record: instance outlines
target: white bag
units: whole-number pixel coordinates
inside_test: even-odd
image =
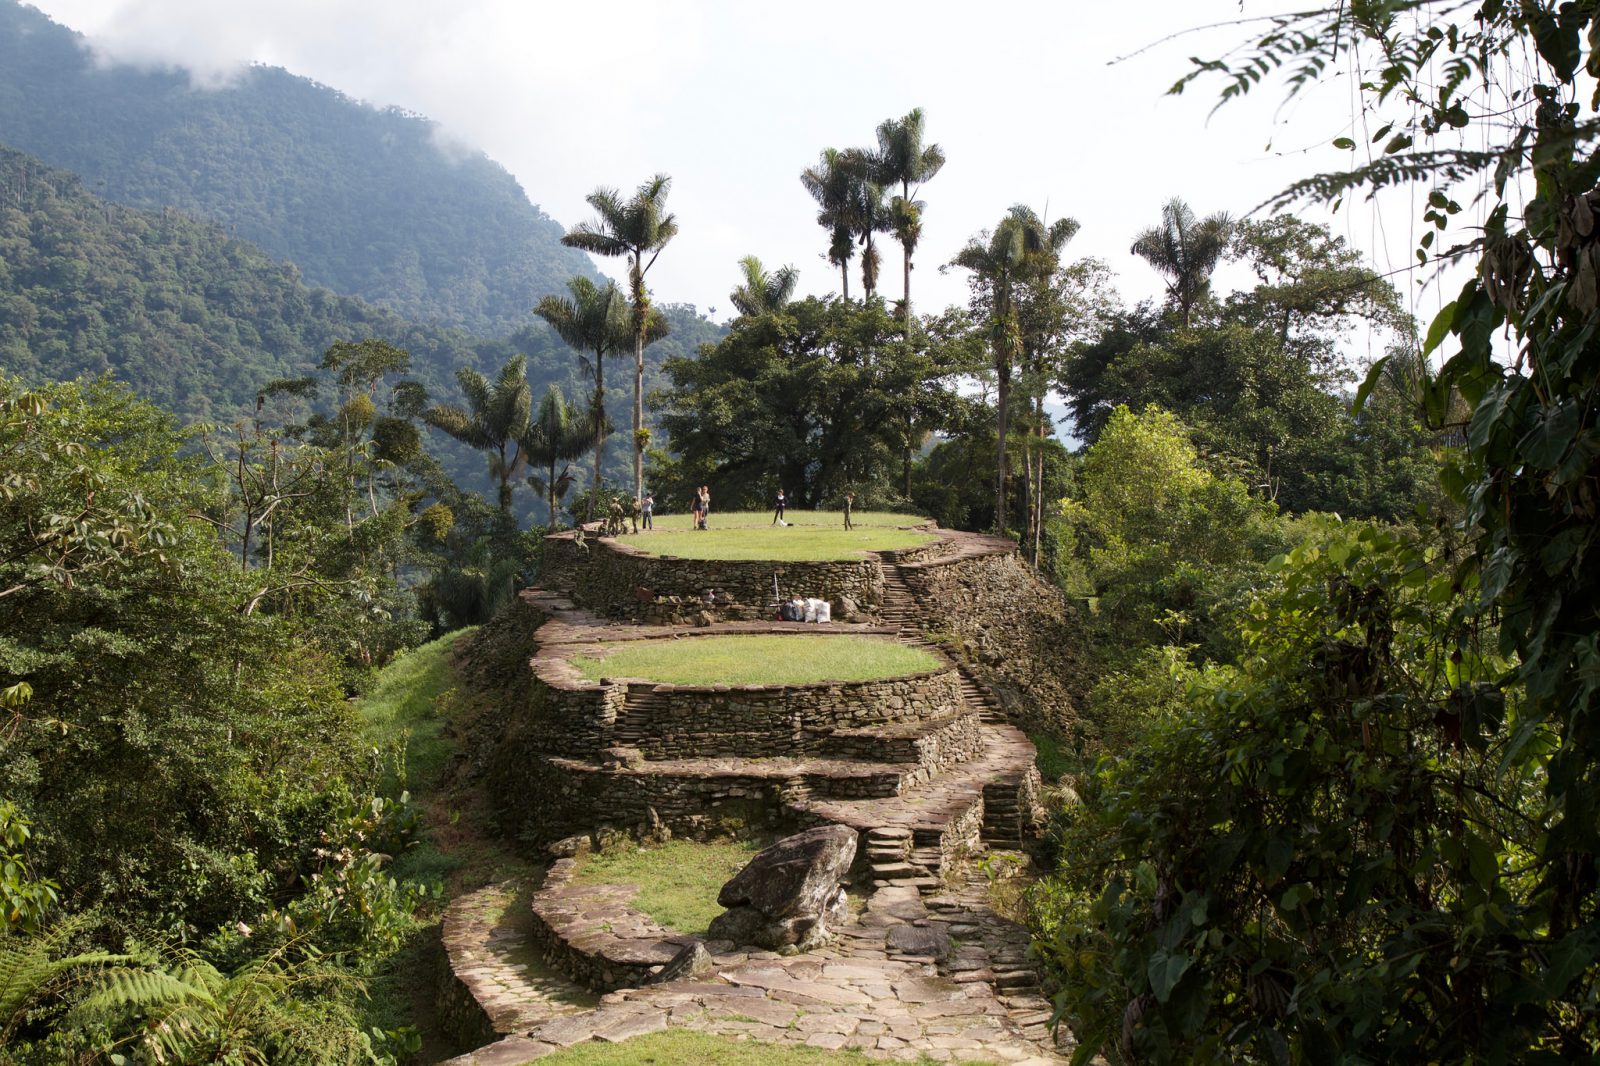
[[[818,614],[819,608],[827,606],[825,602],[816,598],[807,598],[805,602],[806,604],[805,616],[804,620],[808,623],[815,623],[819,621]]]
[[[815,621],[819,623],[831,623],[831,606],[829,602],[825,600],[819,600],[816,615]]]

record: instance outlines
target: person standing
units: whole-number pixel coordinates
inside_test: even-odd
[[[773,523],[775,525],[784,523],[785,509],[786,500],[784,490],[780,487],[777,492],[775,513]]]
[[[644,497],[641,505],[642,511],[642,527],[646,530],[653,530],[653,525],[652,519],[654,502],[653,499],[653,494],[647,492]]]
[[[701,487],[702,506],[701,519],[703,529],[709,529],[709,512],[711,504],[711,496],[708,484]]]
[[[844,497],[843,513],[844,527],[847,531],[853,529],[852,516],[852,509],[854,496],[853,492],[847,492]]]
[[[698,530],[703,529],[703,505],[701,488],[697,487],[694,491],[691,504],[692,528]]]

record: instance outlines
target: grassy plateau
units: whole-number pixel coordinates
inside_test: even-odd
[[[827,681],[852,681],[896,677],[936,669],[940,660],[923,648],[911,647],[883,638],[849,635],[774,634],[704,636],[595,645],[596,655],[577,655],[570,661],[587,679],[637,678],[663,684],[696,685],[729,684],[790,685]]]
[[[639,890],[631,904],[659,923],[682,933],[703,934],[712,920],[724,910],[715,901],[722,886],[765,846],[760,841],[730,839],[705,843],[677,840],[646,848],[613,850],[583,858],[574,878],[579,883],[636,885]]]
[[[786,526],[773,525],[771,512],[717,512],[713,507],[708,531],[693,530],[689,515],[657,516],[654,530],[623,536],[624,543],[652,553],[690,559],[791,562],[848,561],[860,558],[861,553],[914,547],[936,539],[929,533],[899,528],[924,521],[915,515],[860,511],[852,515],[854,530],[844,530],[842,512],[789,511]]]

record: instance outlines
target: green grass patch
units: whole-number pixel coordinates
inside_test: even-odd
[[[1079,767],[1081,760],[1063,748],[1063,740],[1054,734],[1046,733],[1038,733],[1029,735],[1037,750],[1036,764],[1043,778],[1046,783],[1055,783],[1064,775]]]
[[[626,535],[622,540],[634,547],[660,555],[671,555],[689,559],[793,562],[814,561],[847,561],[860,558],[862,553],[914,547],[936,539],[934,534],[899,528],[924,521],[919,516],[881,512],[862,512],[852,515],[854,530],[844,530],[842,512],[791,511],[786,515],[787,527],[772,525],[772,513],[740,512],[719,513],[713,509],[708,531],[692,530],[689,515],[665,516],[655,519],[656,530]]]
[[[802,1046],[768,1044],[747,1040],[739,1040],[681,1029],[669,1030],[616,1044],[593,1042],[578,1045],[537,1060],[538,1066],[681,1066],[692,1063],[702,1066],[851,1066],[875,1061],[855,1050],[830,1051]],[[923,1056],[917,1063],[929,1063],[934,1061]]]
[[[474,631],[470,628],[452,632],[400,655],[380,671],[373,685],[356,704],[369,742],[381,751],[393,746],[404,750],[408,786],[414,791],[432,786],[452,751],[450,743],[442,734],[446,716],[438,701],[454,684],[448,655],[455,642]]]
[[[659,683],[689,685],[728,684],[790,685],[826,681],[849,681],[894,677],[936,669],[940,661],[929,651],[882,638],[848,635],[775,634],[707,636],[595,645],[596,654],[575,656],[571,661],[584,676],[594,681],[606,677],[638,678]]]
[[[701,843],[679,839],[648,848],[622,848],[588,856],[581,861],[575,875],[576,882],[592,884],[627,884],[639,887],[632,905],[659,923],[683,933],[701,934],[723,910],[715,901],[722,886],[765,846],[761,841],[744,839]]]

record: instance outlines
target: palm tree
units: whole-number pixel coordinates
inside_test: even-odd
[[[601,479],[602,456],[607,430],[607,420],[605,415],[604,358],[627,350],[632,340],[632,329],[626,299],[613,282],[602,288],[586,277],[575,276],[566,283],[571,297],[546,296],[535,306],[535,314],[545,320],[567,344],[581,353],[592,353],[592,362],[587,354],[579,356],[585,374],[592,376],[594,384],[590,406],[590,427],[594,433],[594,452],[592,484],[599,486]],[[665,324],[658,314],[652,314],[654,320]]]
[[[741,314],[753,316],[781,311],[790,301],[798,283],[798,272],[791,264],[767,273],[758,257],[752,255],[742,258],[739,262],[745,282],[730,293],[730,299]]]
[[[850,149],[842,154],[849,183],[848,194],[849,209],[846,216],[862,246],[862,276],[865,299],[870,299],[876,291],[881,262],[873,235],[891,230],[890,212],[885,200],[885,188],[879,159],[874,152],[864,149]]]
[[[878,150],[877,155],[880,180],[886,185],[899,185],[900,193],[891,200],[889,207],[890,228],[903,248],[904,294],[901,310],[904,321],[908,327],[911,319],[910,285],[913,253],[921,235],[923,202],[914,198],[917,186],[933,178],[946,162],[940,145],[924,145],[924,116],[921,108],[914,108],[901,120],[887,119],[877,127]]]
[[[1060,251],[1077,231],[1078,223],[1066,217],[1048,226],[1030,207],[1014,205],[995,229],[969,241],[951,263],[972,271],[971,285],[977,301],[988,316],[993,365],[997,382],[997,432],[995,494],[995,530],[1004,533],[1005,523],[1007,467],[1006,444],[1009,427],[1009,399],[1013,373],[1024,356],[1024,340],[1017,307],[1022,287],[1037,277],[1054,269]]]
[[[489,452],[489,475],[498,481],[498,499],[500,510],[507,515],[511,512],[513,481],[527,460],[519,444],[527,429],[532,407],[531,389],[526,379],[526,356],[518,355],[509,360],[492,383],[476,370],[464,367],[457,370],[457,381],[468,402],[467,409],[453,404],[439,404],[425,410],[422,415],[425,422],[473,448]]]
[[[849,263],[855,253],[854,242],[857,229],[854,195],[855,181],[852,163],[845,152],[830,148],[822,151],[818,164],[803,171],[800,177],[802,184],[819,205],[818,222],[831,235],[827,259],[841,270],[844,299],[849,299]]]
[[[1192,308],[1208,293],[1210,277],[1228,249],[1234,223],[1228,214],[1220,212],[1200,220],[1183,200],[1175,197],[1162,207],[1162,224],[1143,231],[1134,240],[1131,251],[1145,260],[1166,278],[1169,297],[1177,305],[1182,325],[1186,327],[1190,324]]]
[[[544,476],[529,476],[528,481],[531,486],[545,494],[549,513],[549,525],[553,528],[557,525],[558,503],[573,481],[569,468],[564,468],[559,477],[556,472],[557,464],[567,462],[580,456],[594,444],[598,434],[595,425],[575,420],[564,395],[558,386],[551,383],[540,403],[537,414],[530,422],[520,444],[529,463],[543,470]],[[597,463],[595,485],[599,484]]]
[[[663,249],[679,231],[674,215],[665,213],[665,202],[671,180],[666,174],[658,174],[640,186],[632,198],[624,202],[616,189],[601,187],[585,198],[598,216],[592,223],[581,223],[561,239],[565,245],[607,257],[625,257],[629,267],[635,359],[635,381],[633,413],[634,476],[636,498],[642,498],[645,436],[643,422],[643,387],[644,353],[650,331],[650,307],[645,287],[645,276]]]

